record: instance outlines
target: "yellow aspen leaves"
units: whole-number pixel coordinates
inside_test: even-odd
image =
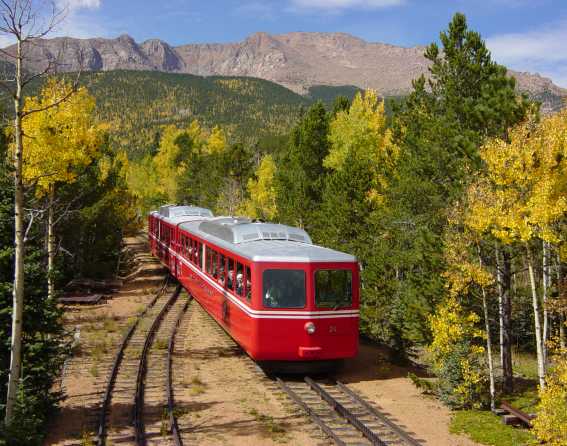
[[[215,126],[212,130],[210,135],[208,136],[206,144],[206,149],[208,154],[222,153],[226,150],[227,146],[226,136],[223,130],[219,127]]]
[[[481,157],[486,166],[486,175],[474,182],[468,189],[469,212],[466,217],[467,225],[479,232],[489,231],[499,239],[506,243],[516,240],[524,242],[536,237],[555,244],[563,244],[563,235],[557,231],[555,225],[567,212],[567,113],[565,109],[559,113],[545,118],[539,123],[527,122],[510,131],[509,142],[498,139],[488,141],[481,149]]]
[[[537,407],[537,416],[533,422],[533,430],[537,438],[542,442],[551,446],[562,446],[567,444],[567,352],[563,352],[563,354],[556,357],[555,363],[552,369],[548,374],[546,380],[546,388],[540,391],[540,401]]]
[[[249,181],[247,186],[250,198],[244,205],[244,213],[251,217],[258,218],[265,220],[269,220],[274,219],[277,213],[276,200],[276,192],[274,184],[274,178],[276,171],[276,166],[272,156],[266,155],[262,160],[256,172],[256,179],[252,178]]]
[[[104,131],[103,127],[95,124],[94,115],[95,101],[85,88],[80,88],[65,100],[57,105],[29,115],[23,120],[24,142],[25,146],[23,174],[26,182],[38,184],[36,190],[39,195],[45,195],[56,183],[63,182],[70,183],[75,181],[85,167],[98,157]],[[71,93],[72,85],[63,80],[49,79],[38,96],[27,98],[25,102],[25,111],[42,109],[61,100]]]
[[[341,171],[351,158],[362,159],[372,166],[374,177],[372,186],[368,193],[368,199],[372,202],[379,203],[383,201],[383,192],[387,185],[386,176],[384,172],[392,170],[398,157],[399,149],[393,144],[391,132],[387,127],[384,105],[374,90],[368,90],[364,94],[358,93],[354,99],[349,110],[339,112],[330,125],[329,140],[331,144],[330,152],[324,160],[324,166],[328,168]]]

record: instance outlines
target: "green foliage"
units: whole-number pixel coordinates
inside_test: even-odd
[[[46,282],[45,255],[39,225],[33,225],[28,235],[27,254],[25,264],[25,285],[26,295],[23,312],[23,383],[20,388],[15,418],[16,422],[5,431],[0,433],[0,445],[3,439],[10,445],[29,445],[40,444],[47,420],[47,416],[54,408],[58,395],[52,393],[52,385],[60,370],[67,351],[67,347],[63,337],[63,327],[61,321],[61,311],[54,300],[47,298]],[[0,245],[0,401],[5,401],[10,355],[13,265],[13,181],[6,163],[5,141],[1,140],[0,157]]]
[[[281,221],[310,230],[314,222],[314,214],[322,199],[322,191],[326,170],[323,165],[323,161],[329,152],[329,143],[327,138],[329,129],[329,116],[322,103],[318,102],[311,106],[291,133],[288,150],[279,162],[280,168],[277,173],[275,181],[276,186],[278,216]]]
[[[126,157],[120,154],[115,155],[106,143],[101,146],[102,157],[86,169],[76,183],[60,187],[59,194],[61,201],[69,207],[69,212],[63,216],[55,230],[60,244],[63,250],[57,258],[57,268],[60,272],[58,285],[62,285],[74,277],[105,278],[115,276],[123,233],[133,228],[141,216],[135,214],[134,202],[126,184],[125,171],[127,164]]]
[[[351,85],[339,86],[320,85],[316,85],[309,87],[308,96],[315,101],[319,101],[331,108],[335,101],[339,97],[343,97],[350,101],[352,101],[357,94],[363,92],[361,88]]]
[[[477,443],[494,446],[527,446],[533,444],[533,436],[529,431],[502,424],[501,418],[489,411],[470,410],[454,411],[450,426],[450,431],[457,434],[465,434]]]

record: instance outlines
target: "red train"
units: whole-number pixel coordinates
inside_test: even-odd
[[[359,321],[359,270],[357,260],[350,255],[312,244],[310,237],[304,230],[283,225],[259,222],[240,217],[214,217],[209,210],[192,206],[175,206],[167,205],[149,215],[149,234],[152,253],[158,257],[189,292],[253,359],[260,362],[314,362],[320,365],[355,356],[358,349]]]

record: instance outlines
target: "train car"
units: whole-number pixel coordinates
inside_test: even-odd
[[[173,226],[162,217],[155,219],[162,223],[161,228],[151,227],[156,245],[152,249],[189,292],[224,329],[232,336],[253,359],[267,365],[298,363],[306,364],[335,365],[336,361],[355,356],[358,349],[359,319],[359,270],[357,261],[353,256],[313,244],[305,230],[284,225],[258,222],[245,218],[200,216]]]
[[[177,277],[177,271],[180,265],[179,258],[175,253],[180,249],[177,245],[177,236],[179,224],[192,221],[202,221],[213,216],[212,212],[208,209],[194,206],[187,206],[165,205],[160,207],[158,211],[150,212],[148,219],[148,229],[150,248],[153,255],[159,258],[162,263],[168,268],[173,276]]]

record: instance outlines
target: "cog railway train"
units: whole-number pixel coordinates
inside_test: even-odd
[[[340,360],[355,356],[358,349],[359,321],[359,270],[357,261],[353,256],[313,244],[308,234],[302,229],[283,225],[253,221],[242,217],[214,217],[210,210],[193,206],[179,206],[167,205],[149,214],[148,227],[151,250],[187,290],[254,360],[266,364],[336,365]]]

